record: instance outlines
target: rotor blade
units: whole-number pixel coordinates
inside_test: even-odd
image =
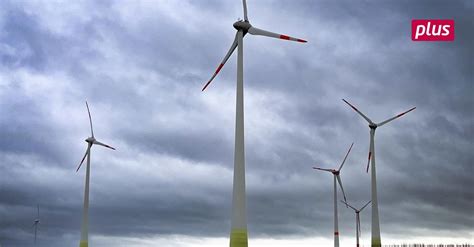
[[[226,62],[232,54],[236,48],[238,44],[237,39],[237,33],[232,44],[226,55],[219,66],[218,67],[213,75],[205,85],[202,90],[203,91],[204,91],[216,76],[220,71]]]
[[[371,201],[367,202],[359,211],[362,211],[368,204],[369,206],[369,204]]]
[[[79,165],[76,170],[77,173],[83,163],[90,150],[90,146],[89,144],[88,148],[87,148],[85,153]]]
[[[331,172],[333,171],[331,169],[327,169],[323,168],[313,167],[313,169],[324,171]]]
[[[352,108],[358,113],[370,124],[374,123],[366,116],[361,112],[354,106],[344,99],[341,99]]]
[[[357,223],[359,236],[361,236],[361,227],[360,220],[360,216],[361,215],[357,214],[357,219],[356,217]]]
[[[414,107],[404,112],[397,115],[396,116],[386,120],[378,124],[377,125],[377,126],[381,126],[398,118],[406,114],[407,113],[416,109],[416,107]]]
[[[92,137],[94,137],[93,129],[92,124],[91,116],[89,108],[87,101],[86,100],[86,105],[88,112],[90,122],[91,132]]]
[[[368,174],[370,163],[372,153],[369,149],[368,160],[366,168],[366,171]]]
[[[342,182],[339,175],[336,175],[336,177],[337,179],[343,194],[344,200],[344,201],[348,201],[346,199],[346,197],[342,184]]]
[[[347,153],[344,158],[344,159],[341,164],[338,170],[339,171],[341,170],[350,152],[352,148],[354,143],[352,143]]]
[[[368,160],[366,170],[367,174],[369,172],[369,168],[371,159],[373,154],[374,148],[374,139],[372,135],[372,131],[371,134],[369,148]]]
[[[250,27],[248,31],[248,33],[252,34],[253,35],[259,35],[264,36],[281,39],[285,40],[289,40],[299,42],[305,43],[308,41],[301,39],[292,37],[285,35],[275,33],[260,29],[254,27]]]
[[[358,210],[356,209],[352,206],[346,202],[342,200],[339,200],[347,206],[351,208],[356,211]]]
[[[247,7],[246,0],[243,0],[243,4],[244,18],[245,21],[248,21],[247,11]]]
[[[111,149],[116,150],[115,148],[111,146],[100,142],[95,140],[93,143],[94,144],[106,147]]]
[[[40,215],[39,210],[39,203],[37,206],[37,212],[38,220]]]

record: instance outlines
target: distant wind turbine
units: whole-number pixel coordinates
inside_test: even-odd
[[[344,201],[346,201],[346,196],[343,188],[342,183],[340,176],[340,172],[351,150],[353,146],[353,142],[350,147],[341,164],[337,170],[333,169],[329,169],[316,167],[313,167],[313,169],[330,172],[333,174],[334,180],[333,179],[334,193],[334,245],[335,247],[339,247],[339,240],[338,221],[337,198],[337,186],[336,179],[339,184],[342,192],[343,193]]]
[[[230,247],[248,247],[246,208],[245,181],[245,162],[244,139],[244,120],[243,97],[243,38],[247,33],[286,40],[301,42],[306,42],[305,40],[294,38],[286,35],[282,35],[253,27],[250,23],[247,16],[247,9],[246,0],[243,0],[243,4],[244,20],[237,21],[233,25],[237,32],[230,48],[222,61],[212,76],[202,89],[203,92],[219,72],[237,47],[238,47],[237,68],[236,113],[235,143],[234,156],[233,198],[230,242]]]
[[[106,144],[100,142],[95,139],[92,124],[91,116],[90,112],[89,107],[86,100],[86,105],[89,117],[90,126],[91,130],[91,136],[85,140],[88,144],[86,151],[78,167],[77,168],[76,172],[79,170],[85,159],[87,157],[85,188],[84,196],[83,215],[81,229],[81,234],[80,247],[88,247],[88,221],[89,199],[89,189],[90,167],[90,160],[91,148],[94,144],[115,150],[116,149]]]
[[[380,228],[378,206],[376,179],[375,156],[375,143],[374,139],[375,135],[375,130],[379,127],[384,125],[404,115],[409,112],[417,108],[414,107],[406,111],[386,120],[379,123],[375,123],[365,115],[361,112],[354,106],[344,99],[342,100],[347,104],[361,116],[369,123],[370,133],[370,144],[366,171],[368,172],[370,161],[371,163],[371,180],[372,214],[372,222],[371,229],[372,233],[371,240],[371,247],[380,247],[381,245]]]
[[[357,209],[350,205],[346,202],[341,200],[341,202],[345,204],[347,206],[351,208],[355,211],[356,217],[356,247],[359,247],[359,238],[361,235],[360,217],[359,213],[372,201],[367,202],[362,208],[358,209]]]
[[[32,227],[34,227],[35,233],[34,243],[36,244],[37,240],[37,230],[38,226],[40,223],[40,219],[39,204],[37,206],[37,215],[36,219],[35,219],[33,224]]]

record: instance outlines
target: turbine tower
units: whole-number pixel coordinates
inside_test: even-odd
[[[38,226],[40,223],[40,218],[39,207],[39,203],[37,206],[37,215],[36,219],[35,219],[33,224],[32,227],[36,228],[34,229],[35,233],[34,243],[36,244],[37,240],[37,230]]]
[[[353,146],[353,143],[352,143],[341,164],[337,170],[333,169],[329,169],[316,167],[313,167],[313,169],[330,172],[333,174],[334,202],[334,247],[339,247],[339,241],[338,220],[337,199],[337,186],[336,179],[339,184],[342,192],[343,193],[344,201],[346,201],[346,198],[342,183],[340,176],[340,172],[351,150]]]
[[[237,47],[238,47],[237,69],[236,111],[235,139],[234,160],[233,193],[230,244],[231,247],[247,247],[248,245],[246,210],[245,179],[245,161],[244,138],[244,124],[243,79],[243,38],[247,33],[275,38],[300,42],[306,42],[305,40],[297,39],[292,37],[271,32],[253,27],[250,23],[247,16],[247,11],[246,0],[243,1],[244,20],[237,21],[233,25],[237,31],[233,42],[230,48],[221,63],[217,68],[215,72],[202,89],[203,92],[219,72]]]
[[[87,102],[86,100],[86,105],[89,117],[90,126],[91,130],[91,136],[85,140],[88,144],[86,151],[79,165],[76,170],[77,173],[87,156],[86,168],[85,189],[84,196],[83,215],[81,229],[81,234],[80,247],[88,247],[88,222],[89,200],[89,191],[90,169],[90,161],[91,149],[93,145],[103,146],[107,148],[115,150],[116,149],[106,144],[100,142],[95,139],[92,125],[91,114]]]
[[[366,171],[368,172],[370,162],[371,164],[371,190],[372,212],[372,219],[371,229],[372,233],[371,240],[371,246],[376,247],[381,247],[380,227],[379,218],[378,203],[377,194],[376,179],[375,156],[375,140],[374,142],[375,134],[375,130],[379,127],[384,125],[404,115],[409,112],[417,108],[414,107],[406,111],[386,120],[379,123],[375,123],[351,104],[343,98],[343,101],[349,105],[353,109],[362,117],[369,123],[370,133],[370,144]]]
[[[359,236],[361,236],[360,215],[360,212],[372,201],[367,202],[362,208],[358,209],[357,209],[350,205],[346,202],[344,201],[340,201],[343,203],[347,206],[351,208],[355,211],[356,217],[356,247],[359,247]]]

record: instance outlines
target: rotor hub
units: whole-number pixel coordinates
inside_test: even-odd
[[[340,171],[334,170],[331,172],[335,175],[339,175],[340,173]]]
[[[89,143],[93,143],[96,139],[94,137],[90,137],[86,139],[85,138],[85,142]]]
[[[251,26],[252,28],[252,26],[248,21],[244,21],[240,20],[236,22],[233,25],[234,28],[240,31],[241,30],[245,33],[247,33]]]
[[[376,124],[369,124],[369,128],[374,130],[378,127],[377,126]]]

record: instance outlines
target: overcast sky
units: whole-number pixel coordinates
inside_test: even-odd
[[[236,55],[232,57],[205,93],[201,91],[230,46],[235,32],[232,23],[243,17],[241,0],[81,1],[30,1],[2,0],[0,11],[0,246],[32,246],[34,237],[32,225],[38,203],[41,208],[39,245],[53,247],[79,246],[85,169],[74,172],[87,147],[84,141],[90,134],[85,99],[90,103],[96,139],[116,147],[116,151],[94,146],[91,158],[90,246],[149,247],[228,246],[231,213],[235,103]],[[369,129],[365,121],[340,99],[345,98],[378,123],[416,105],[416,110],[377,130],[376,141],[380,221],[383,243],[419,242],[472,243],[474,236],[473,144],[474,132],[473,95],[474,1],[336,1],[248,0],[248,15],[253,26],[309,40],[306,44],[248,35],[244,39],[245,126],[249,243],[253,246],[331,246],[333,221],[331,174],[311,170],[312,165],[333,168],[339,165],[351,143],[355,143],[341,174],[349,202],[358,207],[370,200],[370,176],[365,171],[369,141]],[[455,42],[412,42],[411,37],[411,19],[455,19]],[[355,244],[355,215],[348,209],[339,207],[342,244]],[[369,206],[361,215],[363,244],[369,245],[371,215]]]

